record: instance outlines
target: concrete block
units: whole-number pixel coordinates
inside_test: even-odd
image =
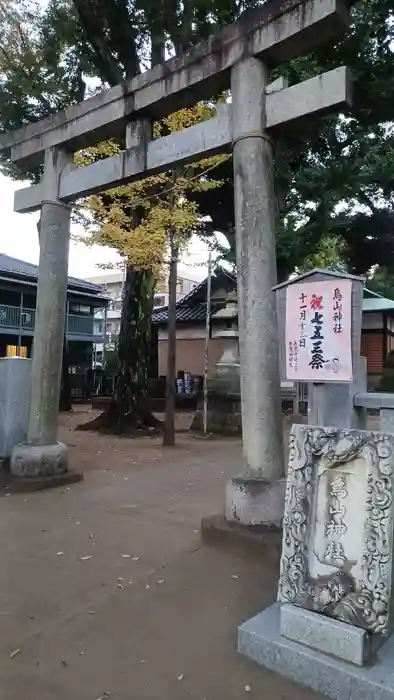
[[[280,634],[280,605],[276,603],[246,622],[238,628],[238,649],[241,654],[276,672],[285,677],[326,695],[333,700],[394,700],[394,637],[390,637],[377,653],[375,662],[368,666],[360,667],[332,657],[288,639]]]
[[[31,377],[32,360],[18,357],[0,359],[0,459],[9,459],[15,445],[25,440],[27,431],[29,410],[29,401]]]
[[[368,659],[370,652],[370,635],[364,630],[305,609],[284,603],[281,607],[280,622],[280,633],[289,639],[330,655],[337,657],[357,665],[362,666]]]

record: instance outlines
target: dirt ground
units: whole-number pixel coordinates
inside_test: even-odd
[[[79,411],[61,418],[60,438],[70,446],[72,467],[84,472],[85,480],[72,486],[34,494],[3,497],[0,502],[0,521],[2,564],[0,571],[0,700],[183,700],[237,700],[251,696],[263,700],[316,700],[323,697],[298,687],[240,657],[236,651],[236,627],[274,600],[277,581],[277,562],[268,558],[261,560],[213,549],[201,543],[199,531],[201,517],[222,511],[225,481],[241,469],[241,443],[236,439],[205,441],[182,433],[175,448],[163,449],[157,439],[130,440],[74,431],[75,424],[90,417]]]

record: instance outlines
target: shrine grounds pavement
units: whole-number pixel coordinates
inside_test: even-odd
[[[158,440],[114,438],[72,430],[87,414],[78,411],[61,419],[60,438],[70,446],[73,467],[84,472],[84,481],[69,487],[25,495],[21,494],[0,498],[1,565],[0,570],[0,700],[238,700],[249,697],[264,700],[317,700],[323,696],[303,689],[239,656],[236,651],[236,627],[275,600],[278,560],[268,552],[260,558],[246,553],[218,549],[202,544],[199,529],[201,518],[222,511],[225,481],[240,470],[242,464],[240,440],[203,440],[180,434],[176,448],[163,449]]]

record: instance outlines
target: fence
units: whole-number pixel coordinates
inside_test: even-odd
[[[0,305],[0,327],[18,330],[20,329],[29,330],[34,330],[35,320],[35,310],[5,305]]]
[[[0,328],[5,328],[17,331],[23,330],[34,331],[36,315],[36,309],[31,309],[0,304]],[[90,336],[94,336],[94,317],[91,315],[85,315],[69,314],[67,317],[67,330],[69,334],[73,335]]]

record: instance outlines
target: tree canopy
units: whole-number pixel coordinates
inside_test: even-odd
[[[346,249],[346,261],[351,272],[366,273],[372,266],[383,264],[394,272],[394,128],[392,122],[394,98],[394,36],[393,3],[389,0],[362,0],[352,9],[352,24],[346,36],[331,46],[325,46],[310,55],[293,61],[272,74],[274,79],[279,74],[289,77],[290,84],[341,65],[350,66],[354,79],[354,103],[350,114],[314,120],[282,136],[276,145],[276,181],[279,206],[282,215],[278,226],[277,251],[279,277],[283,279],[308,256],[317,251],[321,237],[338,236],[343,239]],[[201,203],[203,208],[212,213],[215,226],[220,230],[231,231],[234,225],[232,202],[232,175],[230,164],[225,163],[216,174],[227,183],[220,191],[219,199],[208,194]]]
[[[82,204],[82,217],[85,233],[79,238],[88,245],[98,244],[115,248],[125,260],[130,260],[136,269],[150,269],[158,276],[165,262],[170,232],[180,252],[184,250],[193,234],[198,233],[203,236],[211,236],[211,225],[201,217],[197,203],[190,198],[190,194],[218,190],[222,184],[219,178],[211,178],[210,174],[229,157],[225,155],[203,159],[186,167],[152,176],[138,182],[119,186],[101,194],[88,197]],[[212,117],[215,111],[214,107],[200,103],[194,107],[178,111],[155,124],[153,136],[157,138],[186,128]],[[120,151],[120,145],[113,140],[76,154],[76,162],[80,165],[85,165],[98,159],[116,154]],[[88,213],[88,217],[83,215],[84,208]]]
[[[316,120],[281,137],[276,146],[276,178],[281,219],[278,227],[277,248],[279,274],[281,279],[317,249],[322,236],[340,236],[346,243],[347,264],[352,271],[364,273],[373,266],[385,265],[389,272],[394,268],[394,244],[393,240],[394,130],[391,120],[394,101],[394,35],[393,4],[391,0],[362,0],[353,7],[351,28],[343,39],[280,67],[280,74],[287,76],[292,83],[340,65],[349,65],[355,80],[354,105],[350,115]],[[51,0],[41,16],[32,0],[1,0],[0,11],[8,19],[0,33],[0,129],[8,129],[42,117],[78,100],[99,85],[112,85],[127,79],[165,57],[205,38],[220,26],[235,20],[244,12],[262,3],[237,0],[157,0],[154,4],[149,0]],[[215,228],[225,233],[231,242],[234,223],[231,161],[217,168],[215,176],[226,184],[219,192],[197,192],[192,195],[204,213],[212,217]],[[35,179],[38,173],[21,173]]]

